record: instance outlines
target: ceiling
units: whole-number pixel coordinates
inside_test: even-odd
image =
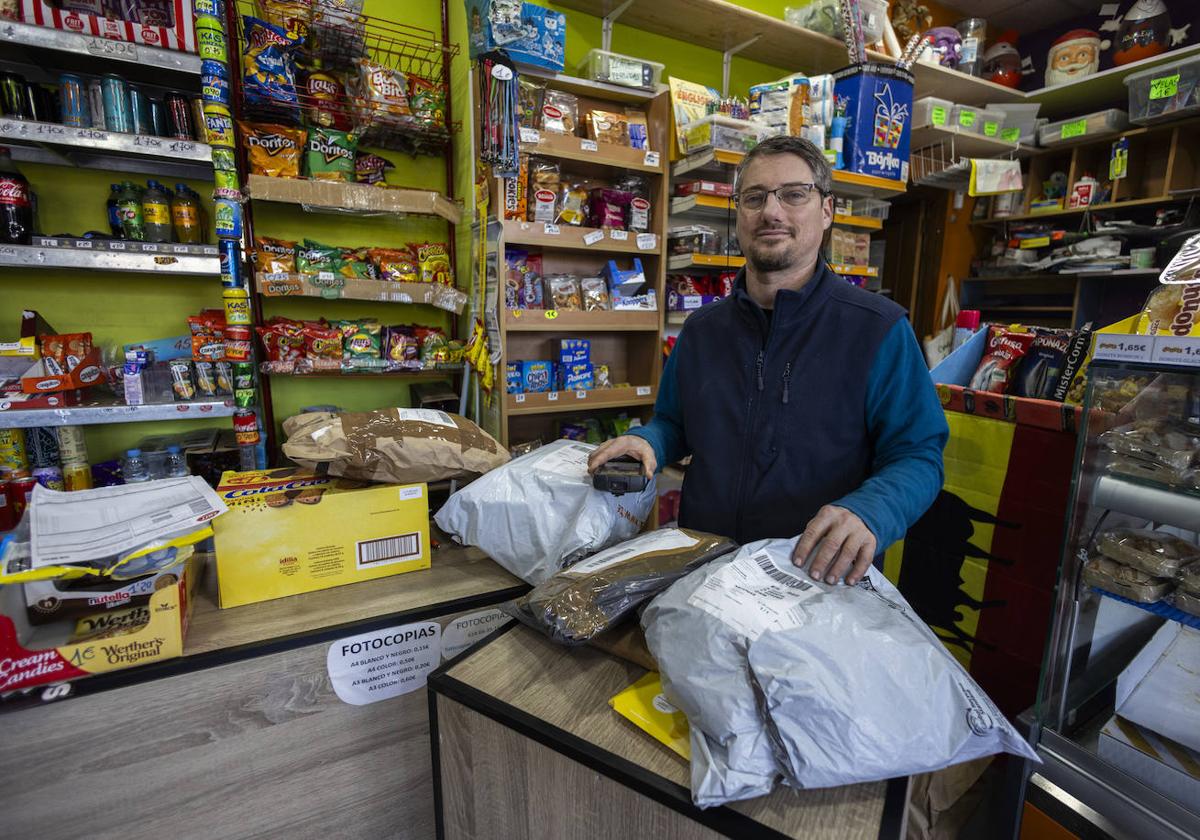
[[[940,5],[959,12],[965,17],[979,17],[987,19],[992,35],[1003,29],[1015,29],[1023,34],[1051,27],[1065,20],[1088,14],[1096,14],[1102,5],[1106,5],[1105,0],[940,0]]]

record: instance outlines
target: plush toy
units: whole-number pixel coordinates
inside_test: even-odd
[[[1054,41],[1049,51],[1044,83],[1047,87],[1074,81],[1098,72],[1101,45],[1099,34],[1092,30],[1076,29],[1067,32]]]
[[[952,69],[957,68],[961,56],[962,38],[959,32],[952,27],[937,27],[927,30],[922,37],[924,44],[919,60],[931,64],[937,64]]]

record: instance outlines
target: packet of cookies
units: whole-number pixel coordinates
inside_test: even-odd
[[[599,142],[625,146],[630,146],[629,126],[625,115],[614,112],[601,110],[591,110],[586,116],[588,134],[590,138]]]
[[[1149,294],[1135,330],[1136,334],[1147,335],[1171,335],[1179,337],[1200,335],[1200,264],[1200,234],[1188,239],[1160,275],[1160,285]]]
[[[571,275],[557,275],[546,278],[547,296],[547,308],[558,310],[580,311],[583,309],[581,289],[579,279]]]
[[[541,112],[542,116],[542,132],[564,135],[575,135],[578,122],[578,98],[574,95],[561,91],[549,89],[545,91]]]
[[[611,304],[608,287],[604,277],[587,277],[580,280],[583,307],[584,311],[606,311],[611,309]]]
[[[261,124],[238,121],[244,140],[251,173],[271,177],[300,178],[301,153],[305,144],[306,133],[303,129],[273,124]]]

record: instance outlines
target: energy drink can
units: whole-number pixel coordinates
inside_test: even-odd
[[[26,471],[18,471],[11,474],[7,487],[8,504],[15,522],[19,522],[30,500],[34,489],[38,482]]]
[[[91,123],[88,106],[87,92],[79,76],[72,74],[62,74],[59,79],[60,119],[63,125],[74,127],[89,127]]]
[[[56,429],[49,427],[31,427],[26,430],[25,440],[27,453],[30,464],[33,468],[50,467],[58,467],[60,463],[60,455],[58,438]]]
[[[83,428],[78,426],[65,426],[57,428],[57,432],[60,460],[62,464],[75,463],[87,463],[89,459]]]
[[[145,93],[136,87],[130,86],[129,90],[130,110],[133,121],[133,133],[141,135],[150,135],[154,133],[150,117],[149,100]]]
[[[187,97],[179,93],[172,92],[164,96],[163,104],[166,120],[166,136],[183,140],[203,139],[197,137],[193,125],[191,105]]]
[[[63,491],[65,487],[62,469],[57,466],[38,467],[33,470],[33,478],[37,483],[51,490]]]
[[[152,133],[156,136],[168,136],[166,116],[166,112],[163,103],[159,100],[151,98],[149,101],[149,111]]]
[[[27,469],[29,465],[26,453],[24,429],[16,428],[0,429],[0,469],[17,470]]]
[[[221,282],[226,291],[235,291],[242,288],[240,241],[230,239],[220,239],[219,242]],[[239,321],[230,321],[228,313],[228,303],[226,303],[227,317],[227,324],[249,324],[251,320]]]
[[[254,411],[250,409],[237,409],[233,417],[233,425],[236,441],[239,446],[251,446],[258,443],[260,439],[257,417]]]
[[[128,86],[123,78],[115,74],[105,74],[101,80],[104,115],[107,130],[118,132],[129,133],[133,131],[134,121],[130,103]]]
[[[24,77],[18,74],[4,71],[0,76],[0,116],[11,117],[20,119],[27,118],[25,102],[25,82]]]
[[[91,119],[91,127],[100,130],[107,130],[104,108],[103,87],[99,80],[93,79],[88,82],[87,93],[88,107]]]
[[[189,98],[189,104],[195,139],[201,142],[208,143],[205,125],[205,118],[203,106],[203,100],[201,96],[196,95]]]
[[[62,468],[64,485],[67,491],[75,491],[93,488],[91,469],[87,462],[81,463],[65,463]]]

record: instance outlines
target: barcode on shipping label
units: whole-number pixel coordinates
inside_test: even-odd
[[[777,582],[796,590],[808,591],[814,588],[812,584],[779,570],[774,564],[768,554],[759,554],[753,558],[760,568],[770,577]]]
[[[411,533],[395,536],[356,542],[356,565],[358,569],[371,568],[421,558],[421,542],[419,533]]]

